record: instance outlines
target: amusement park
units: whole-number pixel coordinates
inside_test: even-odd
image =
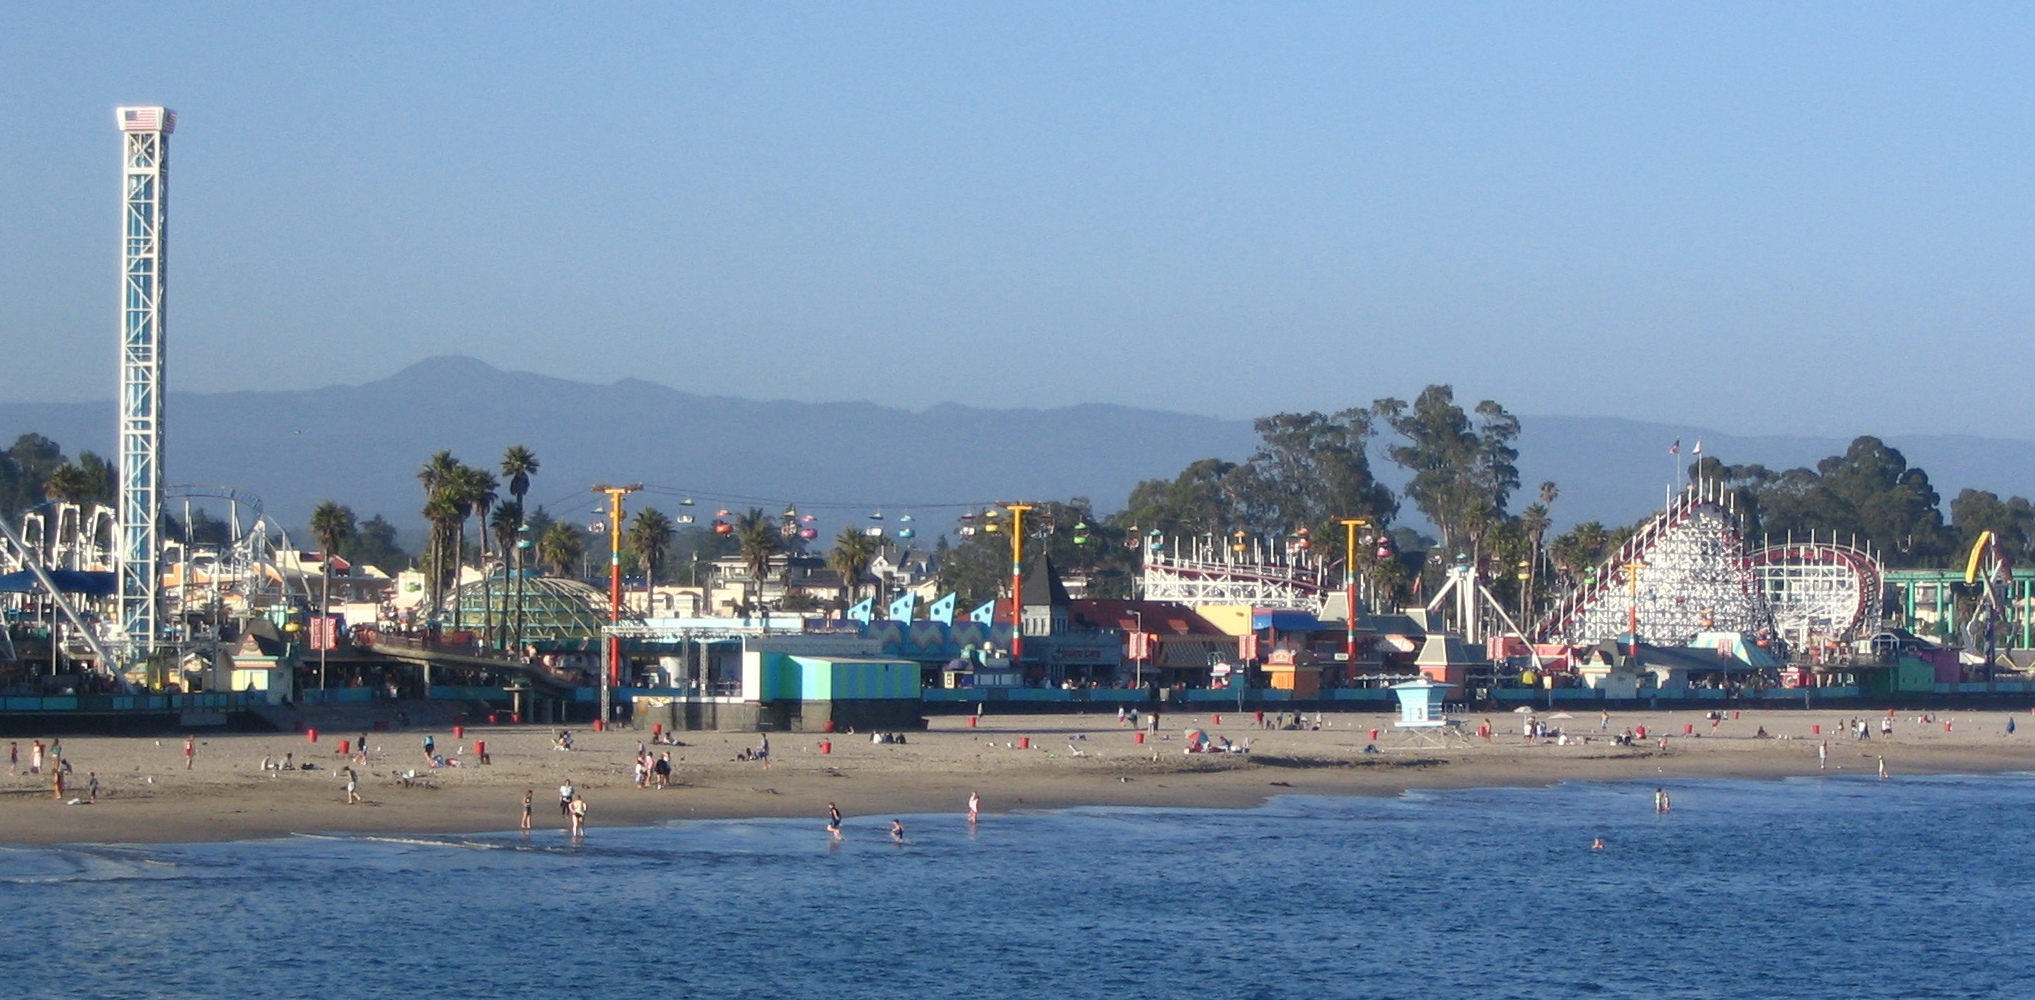
[[[164,107],[123,107],[119,426],[108,491],[95,497],[52,485],[0,521],[0,585],[8,620],[0,641],[0,726],[16,731],[264,728],[455,719],[481,723],[807,731],[914,729],[933,714],[1202,705],[1247,711],[1390,710],[1416,688],[1449,713],[1523,707],[1744,703],[1772,707],[1984,699],[2035,702],[2035,570],[2015,567],[2027,540],[1978,529],[1926,560],[1866,534],[1760,516],[1758,491],[1699,462],[1659,510],[1590,544],[1544,543],[1555,484],[1518,516],[1509,513],[1518,422],[1489,401],[1466,415],[1444,388],[1336,416],[1285,414],[1259,421],[1264,450],[1245,463],[1199,463],[1175,481],[1143,484],[1124,510],[1001,495],[916,504],[746,496],[729,487],[627,483],[569,487],[562,502],[593,504],[577,523],[524,505],[539,457],[511,446],[494,474],[437,454],[424,466],[426,551],[363,558],[352,511],[329,503],[294,537],[252,492],[235,486],[170,484],[163,468],[169,147],[177,116]],[[1413,474],[1401,495],[1372,480],[1367,452],[1382,427],[1406,440],[1382,451]],[[1470,458],[1448,467],[1418,435],[1443,425]],[[1402,494],[1427,519],[1396,518]]]

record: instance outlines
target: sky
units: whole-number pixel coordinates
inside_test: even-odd
[[[2025,333],[2034,317],[2035,6],[1964,4],[673,4],[5,4],[0,13],[0,397],[25,401],[111,398],[116,377],[119,104],[167,104],[182,116],[171,146],[169,380],[181,391],[294,388],[373,381],[429,355],[464,353],[498,366],[603,382],[632,377],[719,396],[1007,407],[1109,402],[1231,417],[1346,407],[1444,382],[1522,413],[1633,417],[1745,433],[1966,433],[2035,438],[2014,404],[2035,370]]]

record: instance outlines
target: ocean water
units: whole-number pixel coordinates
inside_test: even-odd
[[[0,959],[4,995],[30,997],[669,997],[2035,997],[2035,777],[2013,776],[1668,783],[1675,810],[1656,816],[1650,783],[1419,793],[1391,799],[1284,798],[1254,811],[1086,810],[988,816],[972,834],[959,815],[905,816],[908,844],[890,843],[887,816],[851,817],[838,844],[813,820],[685,822],[657,828],[596,828],[576,847],[556,831],[460,837],[311,837],[203,846],[0,848],[0,888],[9,932]]]

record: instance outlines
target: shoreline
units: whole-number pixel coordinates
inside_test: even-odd
[[[1712,727],[1701,710],[1613,714],[1608,732],[1645,724],[1652,739],[1669,732],[1668,746],[1617,747],[1601,737],[1597,715],[1544,719],[1590,741],[1567,746],[1524,743],[1521,715],[1492,716],[1494,739],[1441,749],[1398,740],[1385,713],[1334,713],[1321,731],[1265,731],[1239,716],[1167,715],[1170,726],[1141,744],[1110,715],[992,716],[972,730],[963,718],[933,717],[931,730],[906,733],[907,744],[872,744],[867,735],[772,734],[772,765],[733,759],[759,739],[754,733],[678,733],[682,746],[650,746],[675,762],[673,788],[633,788],[634,750],[647,731],[575,732],[576,750],[553,751],[549,728],[469,728],[465,741],[433,729],[370,734],[370,761],[360,771],[362,804],[345,804],[337,732],[312,745],[296,733],[200,735],[192,768],[185,769],[181,738],[75,737],[62,741],[73,768],[65,800],[82,795],[89,772],[101,779],[99,803],[70,806],[53,798],[48,775],[0,775],[0,845],[195,843],[269,839],[300,833],[399,835],[495,833],[517,829],[522,791],[533,790],[535,831],[563,829],[555,790],[568,778],[589,802],[589,828],[647,826],[673,820],[820,817],[833,801],[851,818],[893,814],[961,814],[971,790],[982,795],[984,813],[1083,807],[1256,808],[1277,795],[1399,795],[1411,790],[1549,786],[1560,782],[1692,778],[1767,780],[1790,777],[1874,774],[1883,753],[1893,774],[1992,774],[2035,769],[2035,733],[2017,725],[2029,714],[2004,711],[1925,712],[1897,710],[1894,736],[1880,737],[1876,716],[1760,709]],[[1250,754],[1183,755],[1183,730],[1191,725],[1253,746]],[[428,731],[442,755],[463,755],[461,766],[430,771],[420,747]],[[1854,717],[1870,720],[1871,739],[1831,736],[1831,729]],[[261,759],[287,753],[316,771],[262,771]],[[493,765],[477,766],[469,752],[471,739],[486,740]],[[17,739],[20,767],[27,771],[31,739]],[[397,776],[413,769],[427,780],[407,787]],[[1371,728],[1380,729],[1377,753],[1364,753]],[[1827,767],[1819,771],[1816,746],[1828,739]]]

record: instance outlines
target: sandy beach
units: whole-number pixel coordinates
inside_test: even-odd
[[[1870,715],[1872,736],[1860,742],[1843,733],[1854,712],[1748,711],[1713,728],[1701,711],[1612,714],[1608,732],[1644,725],[1650,740],[1634,748],[1611,743],[1595,714],[1545,719],[1588,742],[1527,744],[1521,714],[1492,715],[1493,739],[1442,748],[1403,739],[1383,713],[1330,714],[1320,730],[1262,731],[1249,716],[1169,715],[1143,745],[1110,714],[991,716],[969,729],[966,717],[935,717],[929,731],[907,733],[907,744],[873,744],[868,735],[833,735],[831,754],[820,753],[820,735],[773,733],[771,765],[735,760],[757,734],[683,732],[672,752],[674,785],[661,791],[633,787],[634,753],[649,731],[575,732],[575,749],[560,752],[544,727],[469,728],[464,739],[425,729],[369,734],[370,760],[360,771],[362,803],[346,805],[338,742],[358,733],[327,733],[314,745],[301,734],[200,735],[192,768],[186,770],[181,737],[65,737],[61,745],[73,768],[64,801],[54,799],[47,774],[28,774],[30,739],[18,739],[20,763],[0,780],[0,842],[21,844],[179,842],[267,838],[299,833],[444,833],[513,830],[525,788],[535,792],[535,828],[555,834],[564,827],[556,788],[568,779],[589,802],[589,829],[687,819],[822,816],[830,801],[851,816],[962,812],[971,790],[980,793],[985,813],[1085,805],[1247,808],[1279,794],[1386,795],[1418,788],[1543,785],[1566,780],[1616,781],[1665,777],[1764,778],[1874,774],[1882,754],[1892,775],[2035,770],[2035,715],[2000,711],[1898,712],[1892,738],[1879,735],[1881,712]],[[1186,755],[1183,731],[1193,725],[1252,747],[1249,754]],[[421,746],[428,732],[459,767],[429,768]],[[264,771],[261,762],[288,754],[315,770]],[[101,782],[98,803],[72,805],[94,772]],[[492,764],[480,766],[471,751],[473,740],[485,740]],[[1828,739],[1827,767],[1819,771],[1817,745]],[[1380,730],[1376,753],[1365,753],[1372,727]]]

